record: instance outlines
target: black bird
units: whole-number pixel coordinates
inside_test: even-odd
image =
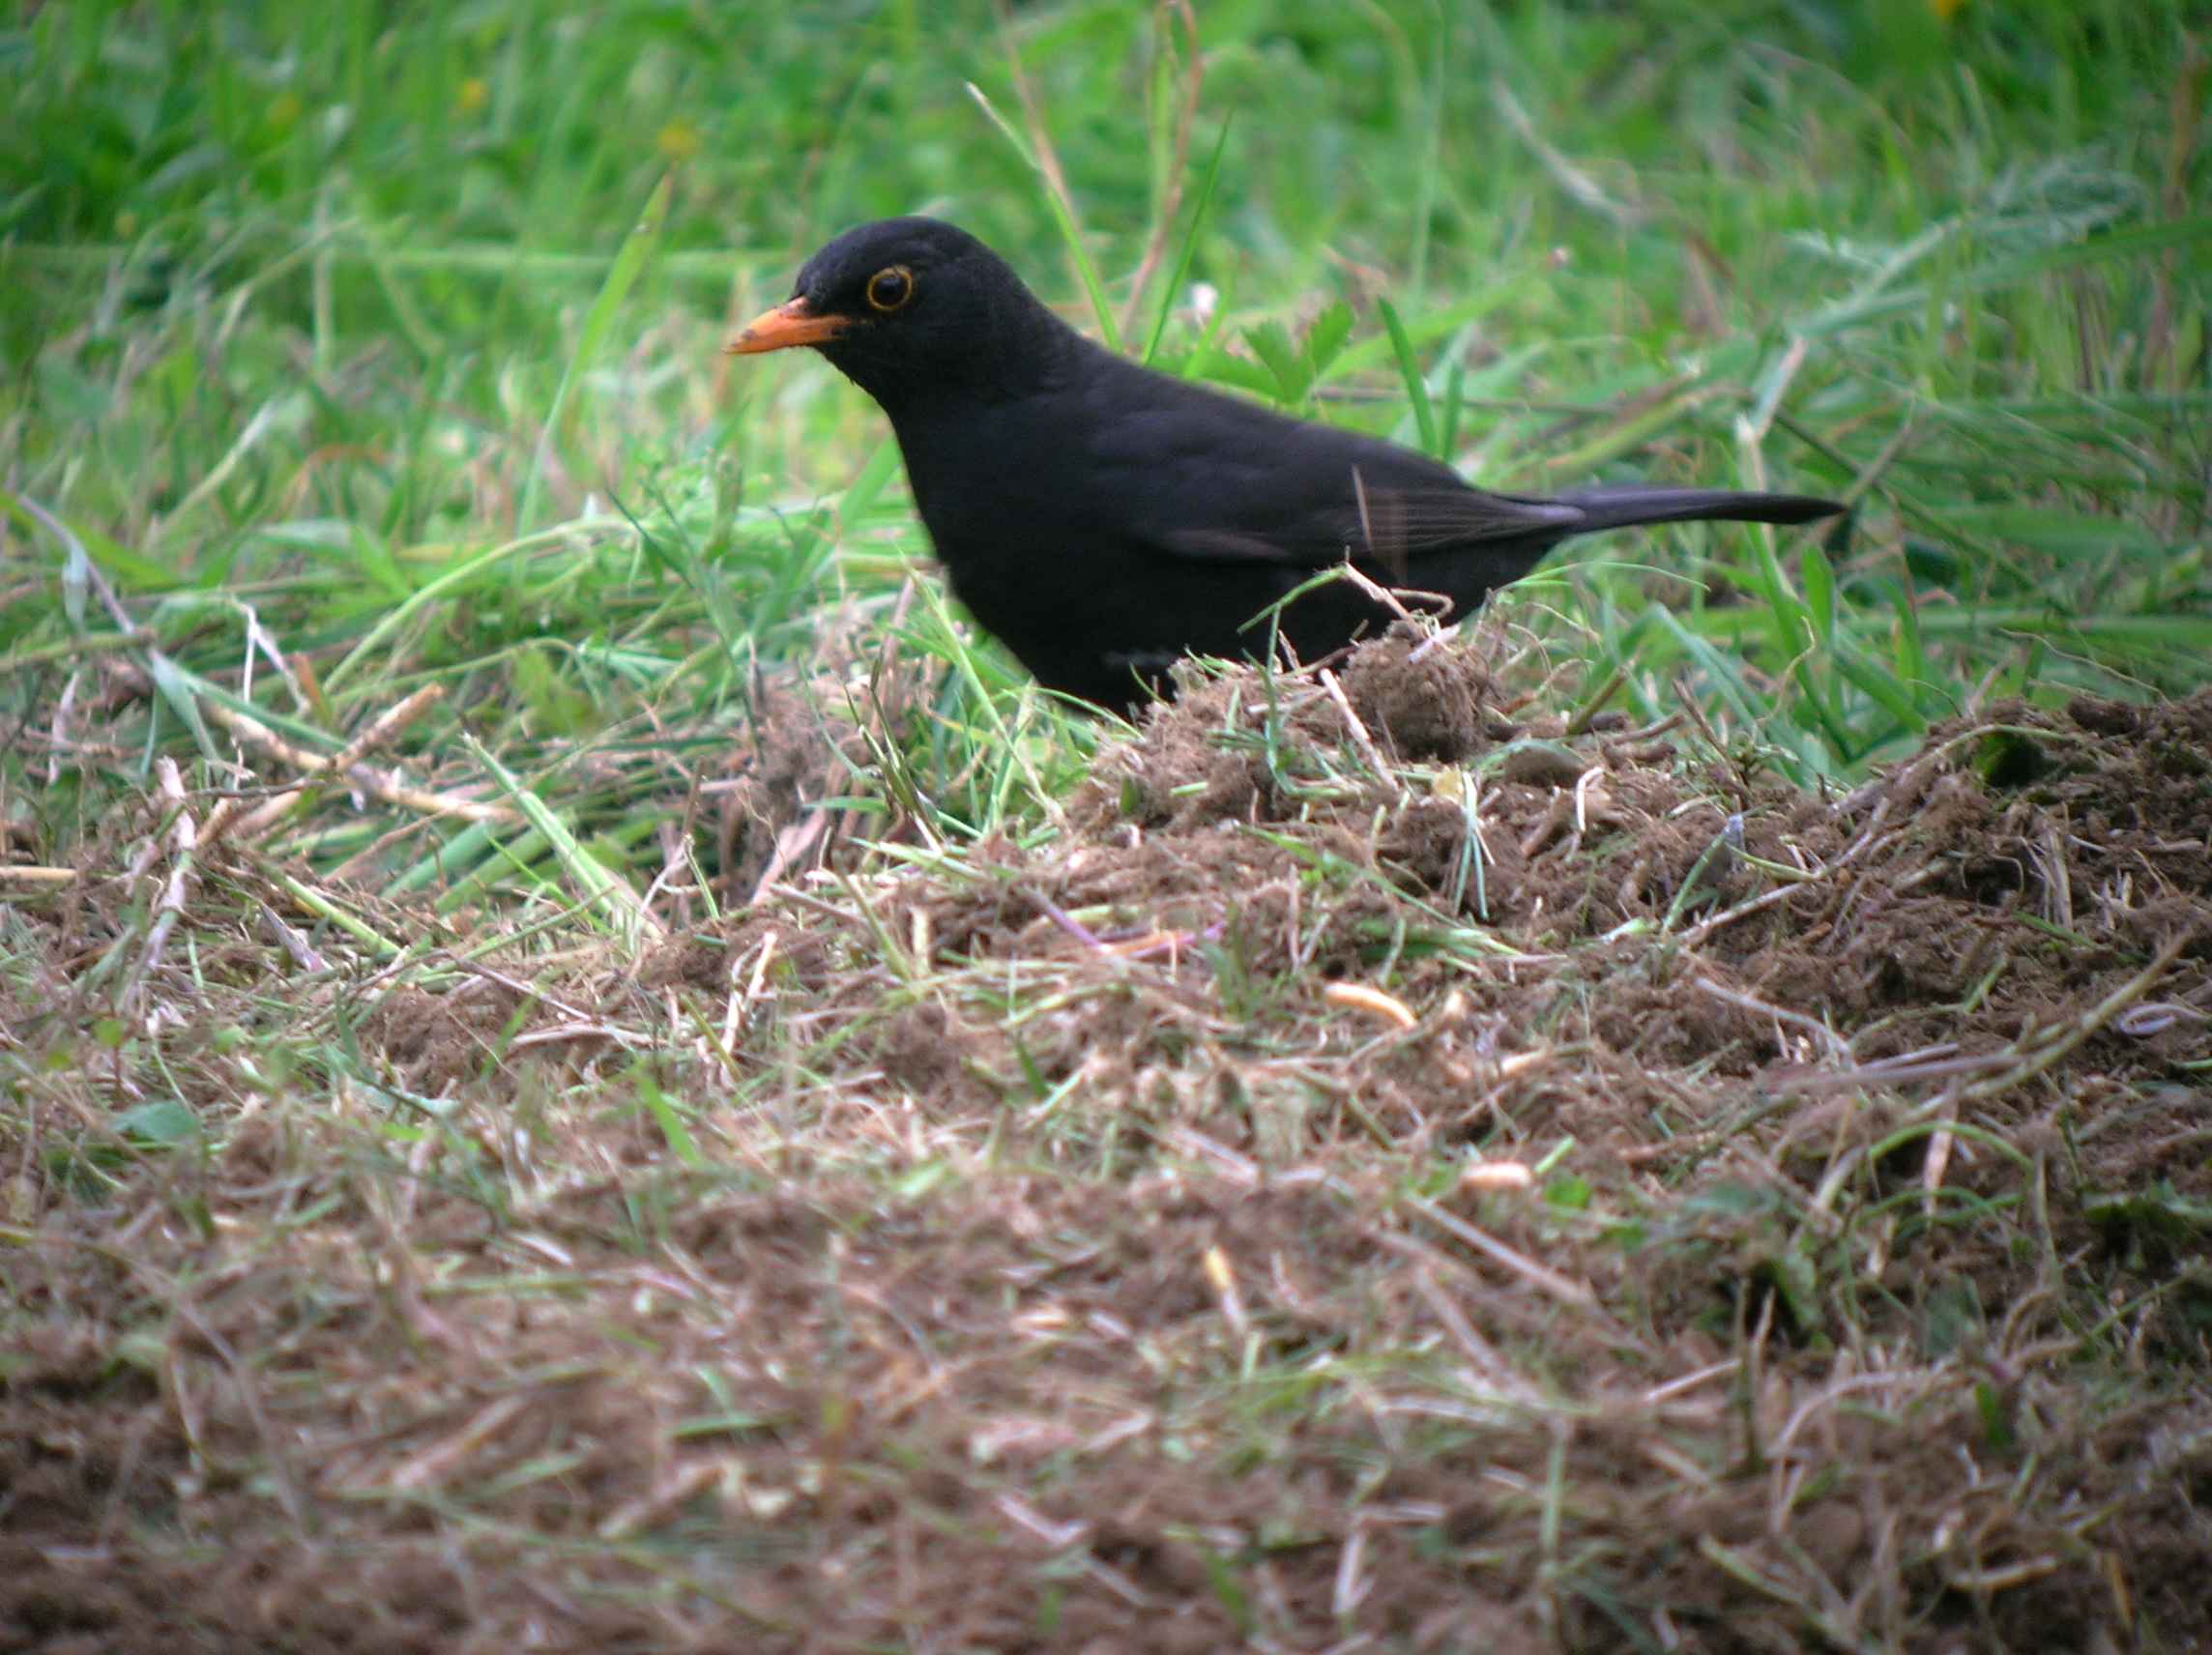
[[[1237,656],[1266,650],[1266,624],[1247,624],[1300,584],[1345,559],[1378,584],[1442,594],[1456,621],[1568,537],[1636,524],[1701,519],[1798,523],[1842,511],[1833,501],[1790,495],[1630,485],[1589,488],[1548,500],[1473,489],[1444,464],[1376,438],[1292,418],[1140,365],[1091,342],[1054,315],[988,247],[955,226],[922,217],[865,223],[834,238],[803,265],[790,300],[754,320],[726,346],[735,355],[811,345],[881,405],[894,426],[918,508],[956,595],[1044,685],[1118,710],[1133,706],[1185,653]],[[1301,596],[1281,613],[1280,631],[1301,660],[1317,660],[1386,624],[1389,611],[1341,579]]]

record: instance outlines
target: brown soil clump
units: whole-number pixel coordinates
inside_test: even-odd
[[[1679,728],[1587,727],[1512,698],[1470,646],[1403,633],[1319,673],[1193,679],[1027,838],[872,844],[828,818],[790,729],[764,730],[730,866],[750,888],[722,922],[632,952],[600,944],[394,984],[372,960],[290,1026],[234,944],[229,1000],[173,965],[151,985],[183,1011],[94,1039],[59,1015],[21,1024],[1,1235],[8,1324],[0,1371],[0,1644],[42,1649],[1306,1649],[2197,1648],[2212,1644],[2201,1560],[2212,1552],[2212,692],[2163,706],[1994,707],[1932,732],[1920,752],[1841,799],[1791,792]],[[94,937],[115,917],[85,909],[42,935]]]

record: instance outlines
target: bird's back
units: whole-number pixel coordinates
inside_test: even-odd
[[[924,406],[893,417],[918,507],[957,595],[1045,683],[1117,705],[1183,653],[1246,654],[1265,647],[1266,630],[1246,624],[1318,571],[1350,558],[1376,581],[1442,592],[1455,619],[1529,567],[1576,520],[1571,510],[1475,491],[1439,461],[1362,434],[1301,420],[1143,368],[1085,341],[1072,372],[1029,394],[952,411]],[[1283,615],[1284,633],[1303,656],[1325,653],[1387,615],[1351,586],[1303,597]]]
[[[1637,523],[1717,516],[1790,523],[1842,509],[1828,501],[1714,491],[1615,486],[1547,500],[1474,490],[1440,462],[1375,438],[1290,417],[1137,365],[1086,340],[1034,297],[1005,262],[967,233],[933,219],[902,218],[855,227],[827,244],[801,270],[793,297],[745,327],[728,347],[742,355],[810,345],[875,397],[893,421],[921,515],[958,595],[1047,685],[1112,704],[1127,703],[1179,655],[1254,653],[1266,646],[1261,616],[1322,571],[1348,559],[1374,582],[1441,594],[1455,621],[1570,535]],[[1324,584],[1279,610],[1282,635],[1304,659],[1330,653],[1390,613],[1341,580]]]

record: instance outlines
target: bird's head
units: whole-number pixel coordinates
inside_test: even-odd
[[[725,345],[730,354],[754,354],[809,345],[892,412],[918,397],[973,386],[1005,386],[1009,368],[1038,359],[1031,341],[1060,332],[1061,326],[998,256],[976,239],[949,223],[917,216],[859,225],[829,242],[800,269],[790,300],[757,317]]]

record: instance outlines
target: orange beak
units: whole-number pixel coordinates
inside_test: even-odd
[[[758,354],[794,347],[816,345],[836,337],[850,325],[849,319],[832,314],[814,313],[803,296],[762,313],[725,344],[726,354]]]

